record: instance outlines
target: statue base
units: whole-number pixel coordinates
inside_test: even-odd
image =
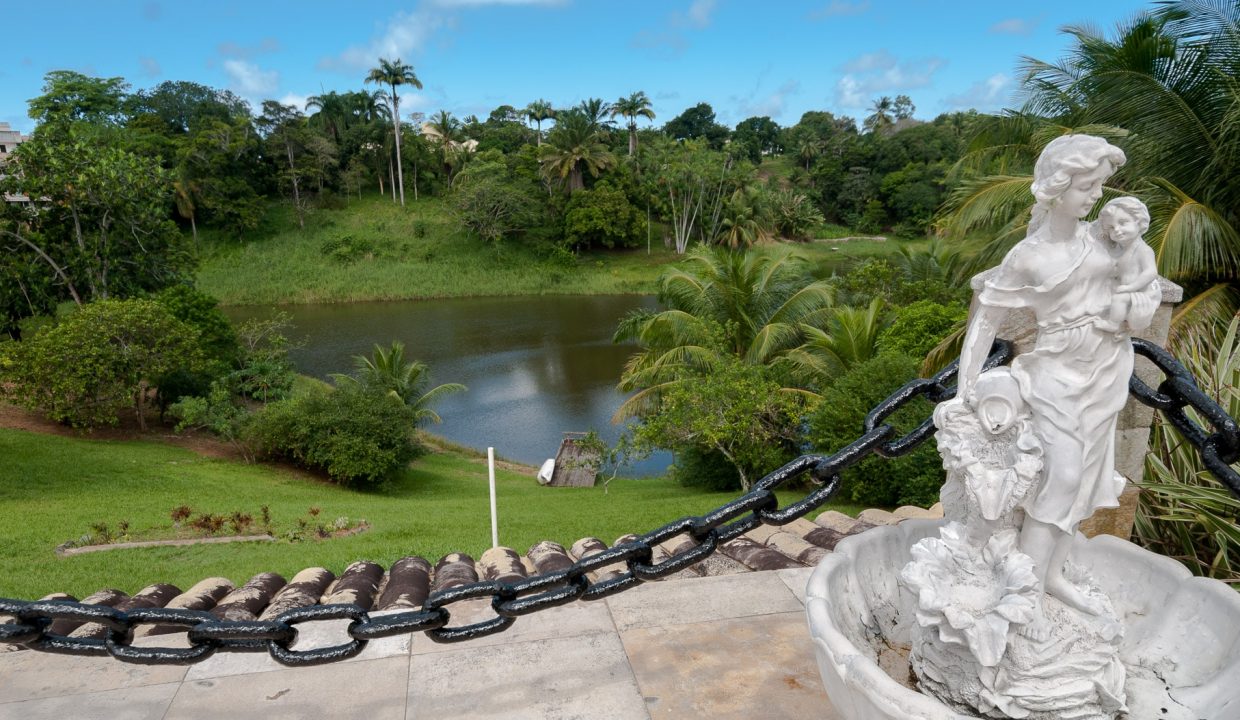
[[[1121,671],[1127,714],[1113,708],[1116,717],[1191,720],[1240,716],[1240,685],[1233,680],[1240,667],[1240,593],[1217,581],[1194,577],[1179,563],[1108,535],[1090,539],[1077,535],[1070,560],[1096,581],[1098,591],[1107,597],[1122,629],[1111,641],[1102,640],[1109,631],[1101,624],[1080,627],[1081,636],[1096,634],[1101,645],[1117,642],[1120,668],[1113,668],[1110,677]],[[925,630],[918,621],[919,597],[898,580],[902,569],[913,559],[913,547],[925,538],[939,539],[943,521],[909,519],[895,526],[879,527],[846,539],[816,569],[807,587],[807,616],[825,688],[840,717],[850,720],[961,720],[1005,716],[965,708],[972,703],[946,701],[921,690],[934,682],[923,663],[920,677],[907,658],[928,655],[924,642],[919,651],[915,634]],[[1010,648],[1013,658],[1028,656],[1031,668],[1040,655],[1054,650],[1062,638],[1043,647]],[[1077,710],[1063,709],[1039,716],[1036,707],[1025,717],[1090,718],[1088,702]],[[977,698],[986,686],[978,675]],[[1064,683],[1054,682],[1051,690],[1062,692]],[[1054,602],[1049,602],[1046,612],[1058,613]],[[936,665],[951,666],[945,656]],[[1037,679],[1016,678],[1026,684]]]

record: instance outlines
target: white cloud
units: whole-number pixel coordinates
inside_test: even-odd
[[[242,59],[251,59],[259,55],[275,52],[281,49],[279,41],[273,37],[266,37],[254,45],[247,46],[229,41],[222,42],[216,47],[220,55]]]
[[[885,49],[881,49],[873,53],[863,54],[846,63],[842,67],[844,74],[836,84],[836,103],[843,108],[868,108],[873,95],[892,92],[905,92],[930,85],[937,70],[944,66],[946,61],[941,58],[933,57],[902,61]]]
[[[1004,34],[1027,35],[1031,34],[1039,22],[1035,19],[1014,18],[1010,18],[997,22],[989,27],[988,32],[995,34]]]
[[[688,31],[703,30],[711,24],[713,14],[717,6],[717,0],[694,0],[684,12],[673,12],[668,15],[661,26],[640,30],[630,41],[631,47],[642,48],[666,49],[672,54],[679,54],[689,47]]]
[[[279,98],[279,103],[286,105],[292,105],[302,112],[306,112],[306,103],[309,96],[290,92]]]
[[[378,59],[408,59],[424,48],[434,35],[442,29],[456,25],[455,11],[493,6],[535,6],[550,7],[565,5],[568,0],[424,0],[412,10],[398,12],[366,43],[351,46],[337,55],[321,58],[317,64],[318,68],[345,71],[364,70],[375,66]]]
[[[986,110],[999,108],[1008,98],[1011,91],[1011,78],[1003,73],[997,73],[987,78],[974,84],[962,93],[946,97],[944,101],[949,107],[960,109],[973,109]]]
[[[734,96],[733,100],[737,103],[737,107],[742,119],[755,116],[767,116],[778,120],[783,114],[786,107],[787,98],[798,93],[800,89],[800,83],[795,80],[789,80],[781,85],[773,92],[761,96],[759,88],[755,88],[754,92],[749,97],[739,98]]]
[[[156,59],[144,56],[139,58],[139,62],[143,70],[144,75],[151,78],[158,77],[162,74],[162,68]]]
[[[354,45],[335,57],[320,59],[319,68],[348,70],[366,69],[375,66],[379,58],[394,59],[407,58],[422,49],[431,36],[447,22],[446,12],[420,6],[411,12],[399,12],[391,18],[381,32],[364,45]]]
[[[710,25],[711,17],[717,4],[716,0],[694,0],[687,11],[685,17],[690,26],[701,29]]]
[[[869,0],[862,0],[859,2],[849,2],[846,0],[833,0],[825,6],[809,13],[809,19],[821,19],[834,16],[852,16],[859,15],[867,11],[870,6]]]
[[[263,70],[253,63],[245,60],[235,59],[228,59],[223,61],[222,66],[231,81],[230,85],[231,89],[248,98],[258,100],[268,97],[275,92],[279,84],[279,73],[274,70]]]
[[[863,54],[844,64],[841,68],[848,73],[863,73],[878,70],[886,70],[894,67],[899,63],[893,54],[884,48],[872,53]]]
[[[447,8],[460,7],[480,7],[493,5],[508,6],[560,6],[566,4],[568,0],[434,0],[434,4]]]

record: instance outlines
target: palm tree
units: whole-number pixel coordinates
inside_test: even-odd
[[[581,101],[574,110],[578,111],[587,118],[592,129],[596,131],[610,130],[614,123],[610,119],[612,115],[610,105],[600,98],[591,98]]]
[[[313,126],[319,127],[339,145],[341,138],[341,134],[346,124],[349,113],[347,98],[334,91],[320,95],[310,96],[306,102],[306,109],[315,108],[319,111],[309,117],[308,122]]]
[[[427,420],[439,424],[442,418],[429,406],[446,395],[465,391],[466,386],[456,383],[449,383],[430,388],[429,367],[420,361],[406,362],[403,343],[394,340],[387,349],[376,344],[370,357],[359,355],[354,357],[355,375],[332,375],[338,383],[350,383],[381,391],[399,399],[414,410],[415,425]]]
[[[1119,24],[1114,41],[1089,28],[1071,27],[1064,31],[1075,40],[1068,56],[1056,64],[1026,58],[1024,86],[1029,100],[1022,109],[987,118],[956,170],[969,177],[950,198],[939,224],[944,233],[958,237],[980,228],[997,234],[988,254],[995,259],[1027,231],[1032,162],[1051,139],[1073,131],[1102,135],[1124,149],[1130,161],[1112,179],[1104,200],[1119,193],[1133,193],[1149,205],[1152,223],[1146,239],[1157,254],[1159,273],[1203,293],[1185,303],[1176,316],[1182,322],[1208,308],[1227,310],[1233,304],[1219,301],[1232,294],[1240,271],[1240,184],[1226,180],[1240,174],[1240,88],[1233,79],[1240,73],[1240,4],[1181,0]]]
[[[798,141],[796,149],[797,154],[800,160],[804,162],[806,172],[810,171],[812,161],[822,154],[824,147],[824,143],[819,139],[811,135],[806,134]]]
[[[541,122],[547,120],[556,118],[556,112],[548,101],[540,99],[533,102],[526,108],[525,113],[528,119],[537,123],[536,145],[541,147]]]
[[[661,393],[688,377],[712,372],[730,358],[747,364],[771,366],[788,379],[782,391],[810,397],[820,378],[813,374],[817,370],[794,353],[809,337],[806,329],[825,328],[832,315],[833,291],[829,282],[812,280],[806,272],[806,259],[790,252],[767,254],[698,249],[687,256],[685,267],[665,271],[659,282],[659,297],[666,311],[632,313],[621,322],[614,339],[618,342],[635,341],[641,349],[627,361],[619,387],[623,392],[638,391],[621,405],[613,420],[622,420],[657,407]]]
[[[577,108],[559,113],[555,130],[549,136],[549,148],[544,152],[541,160],[544,170],[549,176],[568,180],[569,192],[584,189],[584,175],[587,170],[594,177],[617,163],[615,157],[601,140],[596,124]]]
[[[807,342],[795,351],[791,359],[813,369],[821,377],[830,377],[842,374],[854,366],[876,356],[878,351],[878,337],[884,328],[883,319],[884,304],[881,298],[874,298],[867,308],[837,307],[825,328],[806,328]]]
[[[773,224],[766,200],[758,189],[750,186],[735,190],[725,204],[719,235],[717,241],[733,249],[752,246],[770,238]]]
[[[621,96],[611,107],[610,114],[613,118],[618,114],[628,119],[629,142],[628,155],[632,156],[636,153],[637,145],[637,118],[642,117],[652,120],[656,117],[650,100],[643,91],[637,91],[626,98]]]
[[[873,102],[871,114],[864,119],[863,126],[867,132],[876,132],[884,130],[894,124],[895,102],[888,96],[883,96]]]
[[[401,206],[405,205],[401,156],[399,98],[396,90],[397,86],[408,84],[422,90],[423,85],[416,75],[412,66],[402,62],[399,58],[393,61],[381,58],[379,67],[371,69],[365,81],[390,86],[391,114],[395,135],[397,181],[399,186]]]

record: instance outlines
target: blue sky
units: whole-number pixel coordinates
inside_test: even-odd
[[[721,122],[731,125],[751,115],[768,115],[782,125],[793,124],[805,110],[827,110],[856,117],[879,95],[909,94],[921,119],[968,106],[988,111],[1013,106],[1021,55],[1054,61],[1069,47],[1061,26],[1085,24],[1107,30],[1149,5],[1132,0],[1042,0],[1033,2],[882,0],[446,0],[322,2],[257,1],[204,3],[112,0],[108,2],[19,2],[9,4],[0,49],[0,120],[28,132],[26,101],[39,93],[46,71],[66,68],[98,76],[122,76],[137,90],[168,80],[189,80],[232,90],[255,104],[268,97],[296,103],[322,91],[358,89],[377,57],[399,57],[414,66],[426,89],[402,95],[402,111],[485,115],[499,104],[523,105],[542,97],[561,107],[594,96],[609,100],[642,89],[652,98],[659,125],[700,101],[711,102]]]

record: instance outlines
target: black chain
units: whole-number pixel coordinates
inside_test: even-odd
[[[567,568],[513,582],[490,580],[454,587],[430,595],[421,609],[374,617],[355,604],[317,605],[292,609],[268,621],[224,621],[205,611],[169,609],[137,609],[126,612],[103,606],[63,601],[24,601],[0,599],[0,614],[13,615],[17,622],[0,623],[0,642],[21,644],[36,650],[83,655],[105,655],[137,664],[186,664],[200,661],[217,651],[267,651],[277,662],[294,667],[321,664],[356,656],[370,640],[421,630],[436,642],[457,642],[501,632],[523,615],[580,600],[598,600],[685,569],[713,554],[720,545],[763,524],[782,526],[822,506],[840,489],[840,472],[873,455],[888,458],[906,455],[935,432],[931,418],[900,438],[886,419],[919,397],[937,403],[955,396],[956,363],[930,378],[911,381],[870,411],[861,436],[832,455],[804,455],[762,478],[744,495],[702,515],[684,517],[629,541],[582,559]],[[1135,351],[1153,361],[1168,376],[1156,392],[1133,376],[1130,390],[1141,402],[1162,410],[1191,443],[1200,449],[1206,466],[1240,497],[1240,476],[1230,466],[1240,454],[1240,435],[1235,421],[1198,388],[1186,370],[1162,349],[1143,340],[1134,340]],[[298,625],[303,622],[347,619],[350,642],[330,647],[293,651]],[[189,647],[140,647],[131,645],[135,628],[148,624],[186,626]],[[451,604],[478,598],[490,598],[495,617],[481,622],[449,628]],[[108,633],[105,639],[72,638],[47,632],[56,618],[103,624]],[[807,472],[819,486],[802,499],[780,509],[774,490]],[[654,563],[654,545],[685,534],[695,542],[683,551]],[[983,368],[993,368],[1012,359],[1012,344],[998,339]],[[622,561],[628,570],[596,583],[587,574]],[[1183,412],[1189,405],[1210,421],[1215,431],[1209,434]]]

